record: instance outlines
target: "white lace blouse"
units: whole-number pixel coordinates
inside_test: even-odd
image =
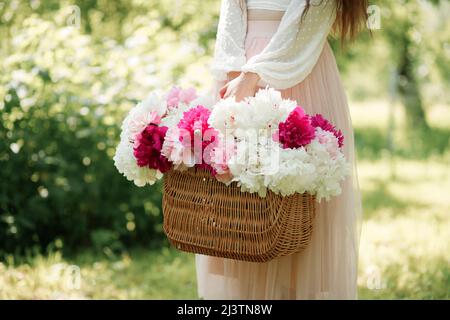
[[[302,16],[307,0],[291,0],[275,33],[266,47],[258,54],[247,60],[245,56],[245,42],[247,27],[247,11],[245,7],[241,9],[239,0],[222,0],[220,15],[216,39],[214,58],[211,70],[216,79],[225,81],[228,71],[241,71],[257,73],[264,82],[276,89],[284,89],[292,87],[304,80],[312,70],[320,55],[336,16],[335,0],[313,0],[306,16],[302,21]],[[279,2],[276,0],[266,0],[263,2]]]

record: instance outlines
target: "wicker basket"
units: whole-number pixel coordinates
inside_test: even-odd
[[[193,168],[183,172],[171,170],[165,174],[164,180],[163,203],[164,230],[170,242],[178,249],[184,251],[239,260],[258,262],[266,262],[278,257],[301,251],[310,243],[315,207],[315,197],[308,194],[296,194],[286,198],[269,191],[266,197],[262,198],[255,194],[240,191],[239,187],[234,183],[228,186],[216,180],[204,169]]]

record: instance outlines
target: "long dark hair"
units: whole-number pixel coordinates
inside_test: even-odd
[[[367,0],[336,0],[336,19],[334,29],[340,36],[342,41],[349,39],[354,39],[357,34],[363,29],[368,18],[367,8],[369,4]],[[306,0],[307,4],[303,15],[306,15],[311,5],[311,0]]]
[[[342,42],[353,39],[365,26],[368,16],[367,9],[369,4],[367,0],[335,0],[336,4],[336,20],[333,29],[340,35]],[[308,11],[311,6],[317,5],[315,0],[313,4],[310,0],[306,0],[307,4],[303,14],[303,18],[307,15]],[[244,10],[246,1],[244,0],[238,0],[242,9]],[[320,0],[319,4],[324,0]]]

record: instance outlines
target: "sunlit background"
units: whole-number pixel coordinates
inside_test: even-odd
[[[172,84],[195,86],[201,91],[210,89],[212,79],[208,70],[212,55],[220,5],[219,0],[120,0],[38,1],[13,0],[0,2],[0,299],[130,298],[165,299],[197,298],[194,260],[192,255],[177,252],[169,247],[162,231],[161,186],[136,188],[116,171],[112,159],[119,136],[119,127],[126,112],[152,89],[165,88]],[[448,299],[450,295],[450,84],[450,3],[446,1],[380,1],[372,1],[372,14],[380,13],[380,29],[362,35],[357,41],[341,50],[338,40],[331,39],[349,98],[356,137],[365,220],[362,228],[360,248],[359,297],[365,299]]]

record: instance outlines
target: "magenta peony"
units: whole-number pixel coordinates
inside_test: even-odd
[[[304,109],[298,106],[290,113],[285,122],[279,123],[278,130],[278,138],[274,137],[276,141],[280,143],[284,149],[291,148],[291,149],[298,148],[305,146],[311,143],[315,136],[315,130],[311,123],[309,116],[305,114]]]
[[[217,142],[217,138],[218,132],[209,125],[208,121],[211,111],[200,105],[183,113],[183,117],[178,124],[178,127],[182,132],[180,140],[185,147],[190,147],[194,150],[195,137],[197,136],[201,141],[201,153],[202,151],[201,159],[196,160],[197,165],[208,170],[213,174],[215,174],[215,170],[211,167],[209,154],[204,154],[204,150],[211,144],[210,148],[214,146]],[[186,141],[186,137],[190,139]]]
[[[317,114],[311,117],[311,125],[315,128],[320,127],[322,130],[330,132],[338,139],[338,142],[339,148],[342,148],[344,140],[344,137],[341,131],[336,129],[329,121],[323,118],[321,114]]]
[[[152,169],[157,169],[162,173],[166,172],[171,168],[171,164],[167,158],[161,154],[161,150],[168,127],[164,126],[159,127],[156,123],[151,123],[140,133],[136,137],[133,148],[133,153],[137,161],[138,166],[143,167],[147,166]]]
[[[167,100],[167,106],[170,108],[177,108],[180,102],[187,104],[188,104],[192,101],[197,98],[196,90],[193,88],[189,88],[184,90],[178,87],[173,87],[169,92],[167,95],[166,102]]]

